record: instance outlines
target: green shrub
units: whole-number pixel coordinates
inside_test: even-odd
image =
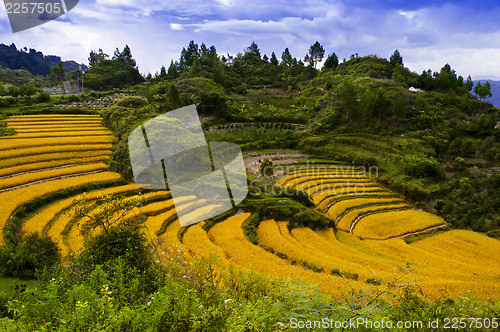
[[[304,210],[296,214],[292,219],[290,223],[290,227],[308,227],[314,229],[323,229],[328,227],[331,221],[325,216],[313,210],[308,209],[304,209]]]
[[[0,268],[5,276],[12,276],[22,278],[34,278],[38,270],[42,270],[45,268],[50,268],[59,263],[60,259],[59,247],[49,237],[41,237],[38,233],[34,233],[16,244],[10,243],[4,246],[0,251]]]
[[[318,273],[322,273],[324,270],[323,268],[311,263],[304,261],[299,262],[306,268],[314,272]]]
[[[151,255],[147,240],[144,235],[137,226],[133,224],[128,226],[118,226],[112,227],[106,232],[102,232],[89,239],[79,258],[80,262],[86,266],[90,266],[103,265],[117,258],[121,258],[127,266],[144,271],[151,267]]]
[[[408,175],[421,178],[431,178],[437,180],[443,180],[445,177],[445,173],[440,164],[436,161],[424,160],[408,166],[407,171]]]
[[[69,103],[78,102],[82,101],[82,98],[78,95],[76,95],[72,94],[67,97]]]
[[[280,191],[278,196],[281,197],[286,197],[291,199],[307,207],[309,207],[313,208],[314,204],[311,200],[308,194],[304,191],[287,187]]]
[[[116,104],[117,106],[129,108],[140,108],[145,106],[148,105],[148,101],[143,98],[135,96],[128,96],[119,100]]]
[[[263,162],[262,162],[260,166],[259,171],[262,176],[268,177],[272,177],[273,175],[273,165],[272,161],[267,158],[265,158]]]
[[[39,103],[45,103],[50,101],[51,99],[51,95],[45,92],[40,92],[36,97],[36,102]]]

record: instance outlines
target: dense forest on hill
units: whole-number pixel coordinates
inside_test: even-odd
[[[61,60],[60,56],[49,55],[45,55],[41,52],[30,48],[18,49],[14,43],[9,46],[0,43],[0,67],[7,68],[14,70],[23,69],[35,76],[39,75],[43,76],[47,76],[51,74],[51,68],[57,65]],[[80,65],[74,61],[64,61],[63,63],[65,71],[70,72],[78,69]]]

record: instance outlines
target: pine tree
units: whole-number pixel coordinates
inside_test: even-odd
[[[90,53],[88,60],[89,62],[89,66],[92,67],[97,64],[102,62],[103,61],[108,59],[109,57],[109,55],[104,53],[102,49],[100,49],[99,48],[98,53],[92,50]]]
[[[187,50],[185,47],[181,52],[180,63],[181,67],[188,68],[192,66],[195,58],[199,58],[200,54],[198,46],[192,39],[189,44]]]
[[[398,49],[397,48],[391,56],[389,61],[394,68],[397,65],[403,65],[403,59]]]
[[[308,55],[306,55],[307,59],[306,63],[307,62],[309,62],[312,67],[316,68],[317,63],[322,61],[325,51],[322,45],[317,41],[310,47]]]
[[[175,78],[177,77],[179,73],[178,69],[180,66],[178,62],[173,63],[175,62],[172,59],[170,65],[168,69],[167,75],[173,78]]]
[[[333,53],[329,55],[325,61],[324,66],[323,64],[323,69],[333,69],[337,68],[338,64],[339,64],[339,60],[336,54],[334,53]]]
[[[472,80],[470,74],[467,78],[467,80],[465,84],[466,89],[470,92],[473,88],[474,84]]]
[[[246,52],[251,53],[252,53],[257,57],[260,59],[261,56],[260,51],[257,44],[253,41],[249,47],[247,48]]]
[[[281,65],[286,68],[292,66],[293,62],[293,58],[288,48],[286,48],[283,52],[281,58]]]
[[[167,75],[166,69],[165,66],[162,66],[160,70],[160,72],[159,76],[162,77],[166,77]]]
[[[274,52],[272,52],[270,60],[270,63],[274,65],[278,65],[279,63]]]

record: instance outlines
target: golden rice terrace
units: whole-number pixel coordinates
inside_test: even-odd
[[[381,186],[371,178],[345,166],[341,172],[331,166],[290,169],[275,185],[284,188],[300,189],[310,196],[318,211],[327,215],[335,227],[324,230],[313,230],[306,227],[291,229],[287,220],[263,220],[257,230],[259,245],[252,244],[244,234],[242,225],[252,216],[251,212],[236,214],[210,227],[201,222],[182,230],[176,218],[176,209],[186,209],[194,215],[213,208],[209,203],[202,202],[195,197],[187,197],[175,207],[168,191],[154,191],[142,193],[137,185],[123,183],[119,174],[108,171],[106,162],[110,156],[114,138],[111,132],[101,124],[101,117],[90,115],[30,115],[10,117],[7,121],[9,127],[16,130],[18,135],[0,138],[0,217],[1,243],[6,235],[4,231],[16,210],[26,204],[49,194],[96,184],[86,195],[88,199],[95,199],[100,195],[117,195],[125,200],[134,195],[141,194],[144,204],[130,212],[126,219],[143,215],[144,232],[165,251],[174,248],[183,253],[188,261],[202,255],[214,254],[222,265],[233,264],[243,269],[252,269],[275,277],[301,279],[318,283],[324,292],[340,297],[352,288],[360,288],[369,284],[382,288],[400,267],[411,266],[414,273],[404,277],[404,282],[415,282],[426,299],[431,300],[457,296],[469,290],[479,299],[499,299],[500,291],[500,242],[482,234],[464,230],[446,230],[410,243],[405,242],[405,237],[447,227],[444,220],[432,214],[417,210],[397,195]],[[78,193],[41,206],[37,211],[23,220],[20,231],[25,235],[36,232],[51,238],[58,244],[64,257],[78,253],[85,242],[79,228],[83,221],[72,214],[73,202]]]

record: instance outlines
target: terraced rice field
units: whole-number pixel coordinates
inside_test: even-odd
[[[251,217],[250,213],[237,214],[213,225],[201,223],[182,229],[175,214],[181,210],[194,217],[217,206],[191,196],[183,198],[175,208],[169,192],[163,191],[143,193],[144,204],[128,213],[124,219],[144,215],[144,232],[151,242],[158,244],[160,254],[167,253],[191,260],[196,257],[213,255],[223,267],[234,265],[243,270],[252,270],[285,279],[293,278],[317,283],[324,292],[343,298],[352,290],[367,287],[385,287],[390,279],[399,274],[400,269],[410,265],[414,272],[404,277],[402,283],[417,283],[425,299],[432,300],[458,296],[469,290],[479,299],[500,299],[500,259],[496,253],[500,252],[500,241],[470,231],[456,230],[442,232],[409,244],[404,241],[405,236],[445,225],[445,221],[434,215],[416,210],[397,195],[351,166],[324,167],[320,169],[292,170],[278,181],[276,186],[303,190],[309,194],[318,211],[328,216],[337,229],[315,230],[307,228],[289,229],[287,220],[263,220],[257,230],[259,245],[252,244],[243,233],[242,225]],[[118,195],[127,198],[140,192],[138,185],[119,182],[120,176],[105,169],[114,138],[96,116],[41,115],[12,117],[7,123],[18,132],[17,136],[0,138],[0,230],[4,229],[14,211],[25,203],[52,193],[89,184],[101,183],[109,185],[85,194],[90,199],[96,199],[101,195]],[[20,229],[24,235],[35,232],[51,237],[59,246],[64,257],[78,253],[84,243],[79,226],[85,219],[75,218],[72,210],[76,194],[43,206],[23,222]]]
[[[135,184],[124,185],[120,183],[120,174],[107,171],[106,162],[111,154],[111,148],[114,141],[111,131],[103,126],[99,116],[89,115],[30,115],[12,117],[7,120],[8,126],[16,130],[17,135],[0,138],[0,200],[2,204],[0,211],[0,244],[4,241],[3,231],[16,209],[31,201],[63,190],[76,189],[85,185],[97,185],[102,184],[103,188],[89,192],[86,196],[90,199],[96,199],[101,195],[135,195],[142,189]],[[21,233],[25,235],[35,232],[52,237],[59,245],[64,257],[81,249],[83,242],[78,225],[83,221],[74,217],[72,208],[76,195],[44,205],[21,224]],[[130,212],[125,219],[143,214],[151,218],[157,214],[168,213],[175,216],[175,210],[168,192],[157,191],[140,195],[145,201],[144,205]]]
[[[363,173],[365,169],[358,169],[348,166],[339,165],[332,167],[327,166],[296,171],[290,171],[288,175],[277,181],[277,185],[286,188],[300,189],[309,194],[318,211],[325,213],[335,224],[338,228],[366,239],[382,240],[411,234],[435,227],[445,226],[444,220],[434,215],[412,209],[396,194],[382,187]]]

